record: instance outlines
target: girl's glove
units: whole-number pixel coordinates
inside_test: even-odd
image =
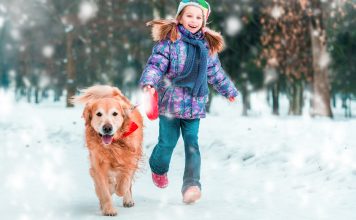
[[[158,94],[156,90],[150,85],[148,85],[143,88],[144,92],[144,102],[145,112],[148,118],[148,119],[153,120],[157,119],[159,114],[158,107]]]

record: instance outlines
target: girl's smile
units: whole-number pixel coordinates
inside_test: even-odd
[[[179,19],[179,23],[183,25],[185,29],[186,29],[192,33],[194,34],[200,30],[203,25],[203,12],[199,7],[193,6],[186,6],[183,11],[181,16]]]

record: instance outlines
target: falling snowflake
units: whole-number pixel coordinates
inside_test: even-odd
[[[282,7],[278,6],[274,6],[274,7],[271,12],[272,17],[276,18],[274,19],[279,19],[284,13],[284,11]]]
[[[0,17],[0,29],[4,26],[5,20],[3,17]]]
[[[227,35],[231,36],[235,36],[242,28],[242,24],[239,18],[235,16],[230,16],[232,17],[227,18],[226,23],[226,31]]]
[[[319,64],[320,68],[324,69],[325,68],[328,66],[331,60],[329,53],[324,50],[320,57],[319,62]]]
[[[47,58],[51,58],[52,57],[54,53],[54,48],[50,45],[46,45],[48,46],[44,46],[42,50],[42,54]]]
[[[82,2],[79,8],[78,18],[83,22],[81,23],[85,23],[87,22],[91,19],[95,17],[98,10],[98,9],[97,5],[93,2]]]

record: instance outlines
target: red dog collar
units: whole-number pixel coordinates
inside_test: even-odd
[[[120,138],[124,138],[128,136],[134,132],[136,129],[137,131],[138,126],[135,122],[131,121],[130,126],[128,131],[122,134]],[[117,139],[113,138],[112,142],[118,141],[117,140]]]
[[[134,132],[136,129],[137,131],[138,126],[135,122],[131,121],[129,129],[127,132],[123,133],[121,137],[124,138],[128,136]]]

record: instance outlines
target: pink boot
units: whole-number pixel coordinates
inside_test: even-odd
[[[156,174],[152,172],[152,179],[155,185],[160,188],[166,188],[168,185],[168,180],[167,173],[161,175],[157,174]]]
[[[187,204],[190,204],[195,202],[200,199],[201,195],[201,191],[199,187],[197,186],[190,186],[183,194],[183,202]]]

